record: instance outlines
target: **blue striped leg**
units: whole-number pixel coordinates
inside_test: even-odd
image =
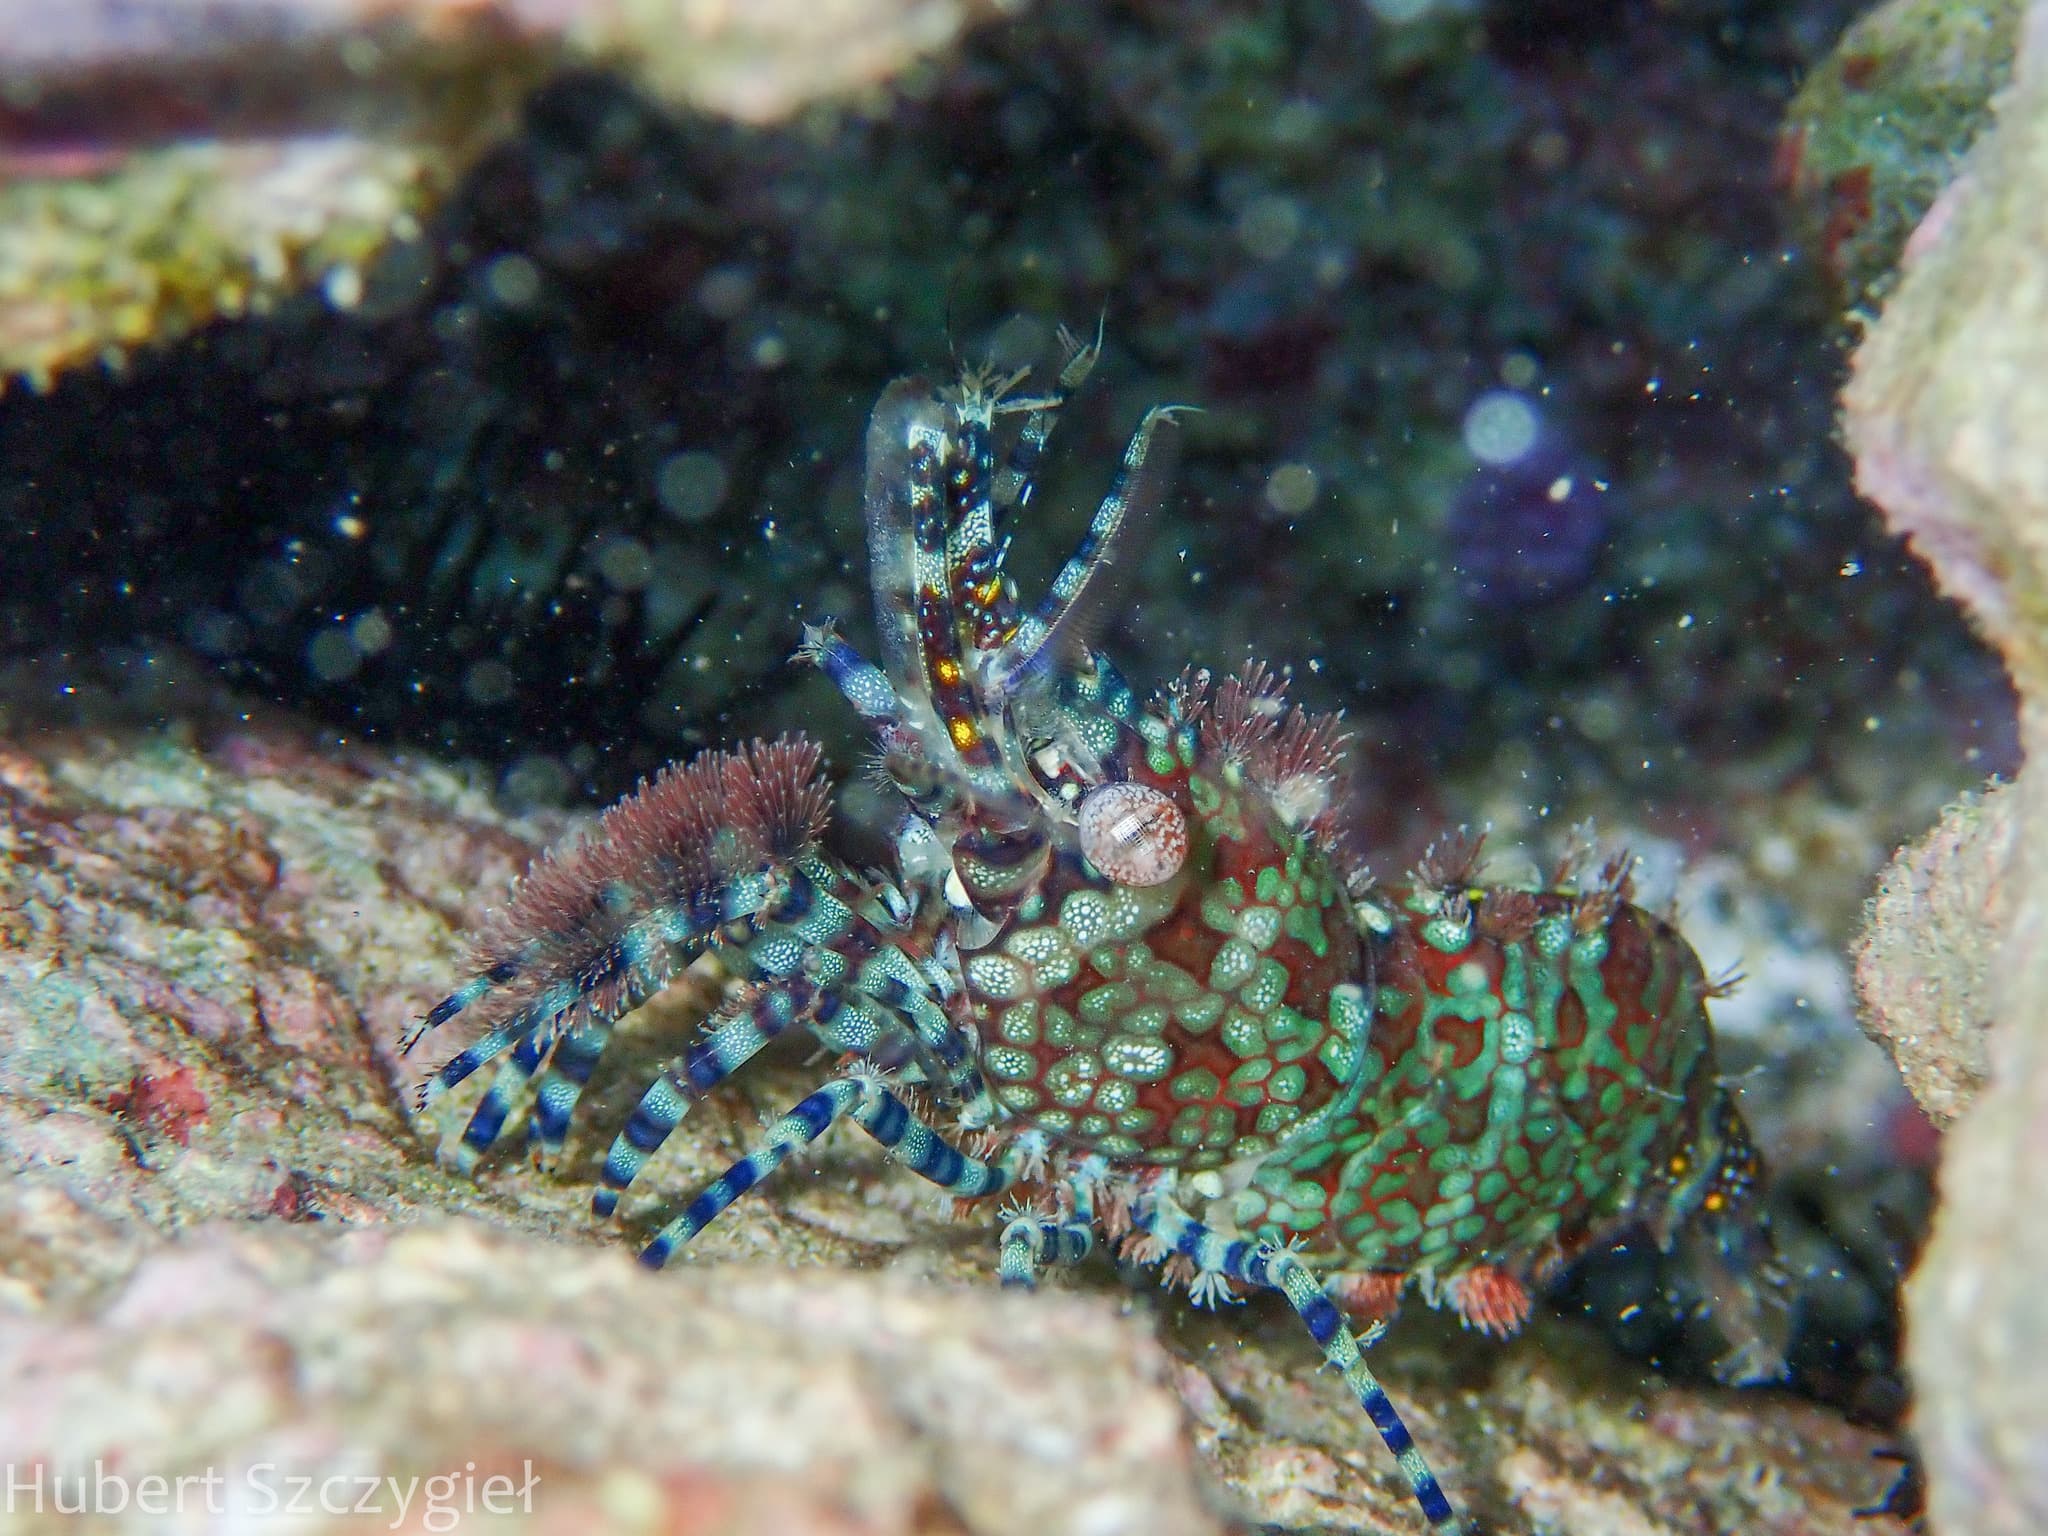
[[[885,1086],[881,1073],[860,1070],[822,1085],[769,1127],[764,1143],[719,1176],[649,1243],[640,1256],[641,1262],[657,1270],[737,1200],[780,1168],[793,1152],[812,1144],[840,1119],[851,1117],[909,1168],[956,1197],[977,1198],[1000,1191],[1010,1181],[1010,1169],[960,1153],[927,1126]]]
[[[530,1148],[535,1166],[547,1171],[558,1164],[576,1104],[610,1038],[614,1021],[594,1018],[564,1033],[536,1087],[533,1109],[528,1123]]]
[[[915,1045],[919,1067],[938,1096],[948,1104],[957,1105],[961,1122],[973,1128],[984,1128],[996,1119],[998,1110],[976,1063],[973,1039],[926,990],[908,985],[902,973],[873,962],[861,968],[856,984],[862,994],[906,1022]],[[900,962],[903,957],[892,949],[889,953]]]
[[[694,1102],[734,1074],[770,1042],[798,1022],[808,1021],[821,1028],[829,1028],[841,1006],[835,995],[821,992],[807,977],[793,977],[784,982],[760,986],[749,998],[713,1017],[709,1035],[668,1065],[647,1089],[609,1149],[591,1202],[594,1214],[608,1217],[648,1160],[664,1144]]]
[[[801,923],[776,915],[777,925],[732,960],[754,979],[773,980],[795,973],[801,965],[847,998],[857,993],[891,1016],[892,1022],[908,1032],[921,1070],[943,1099],[959,1106],[964,1123],[978,1128],[993,1122],[998,1112],[977,1067],[974,1037],[947,1013],[944,1002],[952,990],[943,965],[915,961],[901,946],[905,926],[864,910],[851,891],[816,888]],[[873,1041],[849,1037],[841,1047],[866,1055]]]
[[[832,1080],[802,1100],[770,1126],[763,1144],[726,1170],[647,1244],[639,1256],[644,1265],[656,1270],[730,1206],[781,1166],[792,1152],[809,1145],[860,1103],[868,1091],[862,1082],[851,1077]]]
[[[1065,1217],[1051,1216],[1029,1207],[1013,1211],[1001,1234],[998,1276],[1003,1287],[1034,1289],[1040,1264],[1075,1264],[1086,1258],[1092,1249],[1095,1218],[1093,1178],[1083,1176],[1068,1180],[1065,1185],[1070,1203]]]
[[[1084,346],[1063,326],[1058,333],[1064,356],[1054,389],[1049,394],[1018,397],[1009,392],[1024,380],[1024,373],[1002,378],[987,369],[970,371],[961,381],[963,446],[969,459],[992,466],[985,440],[996,415],[1025,417],[999,470],[991,476],[977,476],[983,492],[974,507],[956,507],[948,530],[947,569],[955,592],[961,640],[977,652],[992,649],[1015,631],[1018,621],[1012,587],[1002,576],[1011,538],[1005,523],[1029,504],[1046,444],[1067,398],[1086,380],[1101,352],[1100,326],[1094,341]]]
[[[531,1110],[527,1122],[529,1148],[535,1167],[550,1170],[559,1159],[576,1102],[610,1039],[615,1021],[613,1015],[591,1013],[566,1031],[553,1023],[520,1037],[502,1061],[488,1089],[480,1099],[447,1161],[458,1171],[469,1175],[498,1139],[513,1110],[529,1097],[528,1090],[543,1059],[548,1066],[531,1093]]]
[[[869,728],[879,731],[888,728],[913,737],[918,727],[904,706],[886,672],[858,655],[829,621],[825,624],[806,624],[796,658],[819,667]]]
[[[962,1121],[975,1128],[992,1123],[998,1112],[977,1068],[973,1038],[947,1014],[943,1001],[951,989],[940,968],[921,966],[900,947],[901,927],[886,927],[851,898],[851,893],[812,884],[799,870],[792,883],[792,899],[773,915],[774,925],[737,954],[720,953],[752,979],[774,981],[805,968],[848,1000],[856,993],[892,1017],[890,1021],[908,1031],[921,1069],[946,1102],[960,1104]],[[832,1037],[830,1043],[866,1055],[874,1042],[856,1033],[847,1039]],[[792,918],[798,888],[808,893],[800,921]]]
[[[415,1108],[423,1112],[452,1089],[503,1054],[540,1032],[551,1038],[556,1022],[582,1008],[586,994],[574,983],[566,982],[547,987],[542,993],[437,1067],[418,1085]],[[402,1047],[401,1054],[410,1051],[428,1025],[423,1023]]]
[[[1035,488],[1036,476],[1052,429],[1069,396],[1084,383],[1101,355],[1104,329],[1100,320],[1093,341],[1083,344],[1063,325],[1057,335],[1064,357],[1054,392],[1040,397],[1000,401],[994,409],[1001,414],[1025,413],[1026,418],[994,483],[992,500],[997,509],[1026,509]],[[1000,523],[996,529],[1000,544],[1006,544]]]
[[[475,1004],[496,988],[509,984],[523,974],[526,966],[526,957],[516,955],[500,959],[439,1002],[422,1018],[399,1034],[400,1055],[409,1054],[426,1034],[436,1029],[461,1012]]]
[[[870,1099],[855,1111],[855,1119],[871,1137],[891,1153],[893,1160],[957,1199],[978,1199],[997,1194],[1010,1186],[1016,1176],[1015,1159],[1003,1157],[989,1163],[956,1149],[878,1080]]]
[[[458,1172],[470,1176],[498,1139],[513,1111],[527,1099],[527,1089],[537,1069],[557,1043],[558,1027],[553,1023],[533,1029],[518,1037],[474,1109],[453,1149],[444,1149],[444,1160]]]
[[[1434,1536],[1469,1536],[1469,1527],[1454,1510],[1382,1386],[1366,1362],[1361,1344],[1320,1282],[1291,1250],[1268,1243],[1221,1236],[1195,1219],[1168,1198],[1158,1197],[1142,1203],[1134,1213],[1134,1223],[1170,1252],[1190,1260],[1200,1274],[1282,1292],[1330,1363],[1339,1370],[1397,1462]],[[1377,1328],[1367,1335],[1367,1344],[1377,1335]]]
[[[470,1173],[495,1143],[516,1108],[531,1096],[532,1112],[526,1127],[535,1165],[548,1168],[559,1158],[576,1102],[611,1037],[614,1024],[662,983],[675,966],[676,947],[649,949],[665,939],[634,930],[613,947],[630,967],[630,980],[617,984],[608,1006],[599,1006],[590,992],[584,991],[570,1007],[542,1022],[529,1021],[514,1037],[489,1088],[480,1100],[449,1159],[458,1170]],[[737,940],[756,940],[748,949],[732,952],[738,962],[757,948],[788,949],[799,963],[804,953],[802,942],[786,930],[829,908],[853,916],[819,887],[815,874],[798,864],[781,874],[776,900],[761,912],[737,916],[719,927]],[[493,1048],[496,1032],[473,1046],[459,1061]],[[450,1070],[446,1068],[433,1084],[445,1089]],[[532,1080],[544,1061],[548,1067],[535,1088]]]

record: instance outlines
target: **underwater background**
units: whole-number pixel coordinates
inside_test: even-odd
[[[2008,1418],[2016,1450],[1901,1361],[1901,1286],[1934,1221],[1944,1143],[1990,1072],[1991,1019],[2048,1017],[1999,946],[2040,899],[2023,804],[2009,791],[1957,799],[2021,768],[2042,457],[2024,339],[2042,322],[2028,230],[2045,115],[2026,67],[2040,6],[1853,0],[0,0],[0,1461],[228,1474],[225,1506],[191,1528],[265,1517],[256,1466],[327,1475],[531,1477],[535,1531],[1407,1531],[1398,1482],[1330,1383],[1263,1307],[1221,1318],[1118,1286],[1107,1262],[1028,1301],[930,1280],[991,1278],[984,1250],[855,1146],[836,1144],[705,1242],[705,1261],[659,1278],[629,1272],[570,1179],[438,1167],[404,1108],[416,1070],[390,1042],[446,990],[462,937],[533,854],[665,762],[720,743],[802,728],[843,780],[840,839],[877,861],[887,844],[856,720],[794,655],[806,623],[873,649],[861,507],[863,431],[876,393],[904,373],[1057,362],[1055,330],[1101,325],[1103,357],[1068,409],[1012,566],[1041,586],[1076,538],[1144,412],[1185,404],[1173,478],[1092,637],[1140,687],[1257,656],[1355,736],[1358,834],[1377,869],[1404,873],[1442,833],[1485,830],[1494,868],[1545,870],[1588,820],[1741,986],[1713,1008],[1723,1059],[1772,1172],[1772,1220],[1800,1299],[1786,1382],[1736,1393],[1713,1385],[1714,1295],[1652,1243],[1586,1256],[1506,1346],[1414,1309],[1372,1355],[1440,1471],[1488,1531],[1848,1531],[1897,1528],[1916,1510],[1927,1445],[1936,1532],[2020,1531],[2048,1495],[2038,1409]],[[745,1147],[756,1114],[805,1080],[800,1054],[708,1112],[664,1153],[661,1192],[691,1190]],[[697,977],[645,1011],[632,1059],[657,1063],[714,986]],[[595,1156],[631,1103],[629,1068],[594,1082]],[[2004,318],[1971,330],[1958,305],[2000,295]]]

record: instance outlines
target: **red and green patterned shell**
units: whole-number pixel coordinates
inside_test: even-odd
[[[1692,951],[1669,925],[1597,884],[1588,894],[1503,890],[1380,890],[1355,903],[1338,868],[1275,775],[1248,754],[1218,750],[1218,735],[1170,718],[1122,731],[1123,780],[1168,797],[1186,823],[1186,858],[1172,878],[1150,886],[1117,884],[1086,858],[1076,837],[1054,840],[1041,873],[995,941],[963,961],[969,998],[983,1025],[982,1067],[998,1100],[1024,1124],[1116,1163],[1207,1174],[1190,1192],[1211,1196],[1209,1219],[1273,1241],[1297,1240],[1329,1269],[1445,1279],[1483,1264],[1524,1274],[1631,1214],[1658,1222],[1693,1209],[1720,1167],[1718,1089],[1704,1001],[1710,990]]]
[[[1133,752],[1127,779],[1171,797],[1186,821],[1188,850],[1180,870],[1164,883],[1140,888],[1110,882],[1072,845],[1056,848],[1045,874],[998,942],[964,962],[968,990],[984,1025],[983,1067],[999,1102],[1033,1127],[1118,1161],[1197,1170],[1268,1153],[1342,1100],[1356,1080],[1370,1016],[1363,941],[1337,871],[1311,840],[1289,828],[1235,761],[1204,761],[1190,731],[1177,752],[1157,744]]]
[[[1362,1062],[1362,1090],[1340,1121],[1262,1161],[1231,1208],[1240,1227],[1281,1239],[1295,1235],[1332,1268],[1448,1277],[1480,1263],[1518,1271],[1570,1254],[1619,1218],[1637,1215],[1657,1222],[1694,1205],[1702,1182],[1719,1165],[1711,1150],[1720,1095],[1704,1001],[1709,988],[1693,951],[1668,923],[1629,903],[1578,893],[1387,891],[1361,904],[1374,958],[1374,1016]]]

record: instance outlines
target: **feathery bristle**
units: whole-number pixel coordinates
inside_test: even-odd
[[[826,829],[830,784],[820,775],[821,750],[803,737],[786,736],[771,743],[755,742],[737,752],[707,751],[682,766],[671,764],[605,811],[589,835],[565,851],[547,853],[533,863],[507,907],[493,915],[478,938],[476,958],[487,965],[507,956],[588,948],[658,903],[686,898],[769,860],[787,859],[814,845]]]
[[[1559,849],[1551,872],[1550,883],[1553,887],[1575,889],[1585,886],[1591,880],[1597,849],[1597,833],[1593,820],[1589,817],[1572,824],[1567,830],[1563,844]]]
[[[1205,747],[1241,764],[1252,780],[1283,796],[1291,823],[1303,824],[1314,820],[1331,800],[1352,739],[1337,716],[1314,715],[1286,701],[1284,681],[1262,662],[1256,660],[1209,692],[1206,674],[1183,674],[1169,694],[1185,718],[1197,720]]]
[[[1278,781],[1308,774],[1335,776],[1343,765],[1353,735],[1344,728],[1341,715],[1311,715],[1297,705],[1291,710],[1271,744],[1269,774]]]
[[[1248,764],[1255,753],[1268,744],[1280,728],[1285,706],[1283,684],[1261,660],[1249,661],[1242,673],[1226,678],[1206,700],[1199,719],[1203,745],[1229,759]]]
[[[1210,670],[1189,664],[1162,691],[1167,716],[1170,720],[1193,723],[1200,720],[1208,708],[1212,679]]]
[[[1600,868],[1592,883],[1578,893],[1573,912],[1574,928],[1581,933],[1592,933],[1605,927],[1619,908],[1632,900],[1634,891],[1632,873],[1635,860],[1632,854],[1623,849],[1611,855]]]
[[[1129,1232],[1117,1241],[1117,1254],[1119,1258],[1131,1263],[1146,1265],[1158,1264],[1165,1260],[1170,1252],[1156,1235],[1142,1227]]]
[[[1476,834],[1461,826],[1432,840],[1414,869],[1414,883],[1439,891],[1460,890],[1475,883],[1482,857],[1486,835],[1483,831]]]
[[[706,761],[724,754],[705,754],[681,769],[671,765],[604,812],[595,828],[568,849],[546,852],[532,863],[506,907],[494,913],[478,935],[475,954],[478,961],[584,941],[594,934],[615,926],[612,913],[622,918],[665,860],[686,885],[709,873],[708,845],[713,824],[715,765]]]
[[[1533,932],[1540,916],[1540,907],[1534,893],[1509,887],[1488,887],[1477,908],[1476,923],[1481,933],[1502,943],[1516,943],[1527,939]]]
[[[797,735],[784,735],[771,742],[755,741],[728,757],[722,774],[726,813],[733,817],[754,858],[790,859],[815,846],[823,836],[829,820],[832,787],[821,775],[822,750],[816,743]]]
[[[1708,981],[1702,991],[1702,996],[1710,1001],[1732,997],[1747,980],[1746,974],[1738,963],[1727,966]]]

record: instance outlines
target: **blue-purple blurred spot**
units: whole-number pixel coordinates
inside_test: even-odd
[[[1579,590],[1594,572],[1614,508],[1603,477],[1547,434],[1539,434],[1525,452],[1507,463],[1478,465],[1452,498],[1446,524],[1446,538],[1462,590],[1476,604],[1493,607],[1557,599]]]

